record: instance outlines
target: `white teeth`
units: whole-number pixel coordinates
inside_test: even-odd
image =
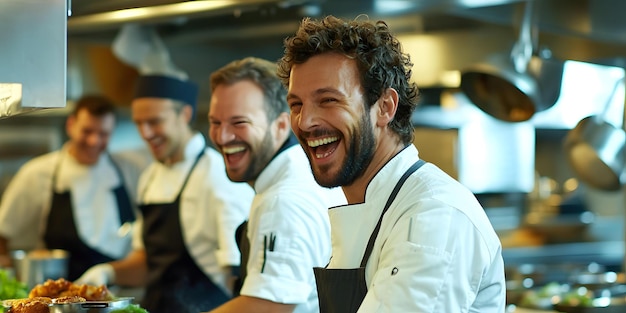
[[[233,154],[245,150],[245,147],[241,146],[236,146],[232,147],[225,147],[222,149],[225,154]]]
[[[314,140],[308,141],[307,142],[308,145],[313,148],[316,147],[334,142],[338,140],[338,137],[336,136],[332,136],[334,137],[329,137],[321,139]]]
[[[329,151],[323,154],[317,154],[314,156],[318,159],[324,158],[331,154],[331,153],[335,151],[333,150],[334,151]]]

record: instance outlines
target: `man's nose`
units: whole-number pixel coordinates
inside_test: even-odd
[[[147,139],[151,137],[153,132],[151,127],[146,123],[138,123],[136,125],[140,134],[142,138]]]
[[[228,125],[220,125],[216,130],[216,137],[217,143],[222,145],[227,143],[233,140],[235,136],[234,135],[230,126]]]
[[[87,135],[87,144],[90,146],[95,146],[100,145],[103,141],[102,135],[101,135],[98,133],[94,132]]]
[[[300,110],[295,117],[295,123],[299,129],[306,131],[311,129],[318,125],[317,118],[318,113],[318,109],[315,105],[309,104],[302,104]]]

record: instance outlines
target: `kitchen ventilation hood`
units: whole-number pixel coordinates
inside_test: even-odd
[[[0,118],[32,111],[43,108],[64,107],[66,103],[66,41],[67,5],[66,0],[33,0],[29,1],[0,1],[0,19],[2,23],[0,30],[0,41],[2,45],[0,52]]]

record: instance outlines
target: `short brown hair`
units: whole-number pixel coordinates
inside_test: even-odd
[[[91,115],[96,116],[103,116],[109,114],[115,115],[116,108],[113,102],[108,98],[104,96],[100,95],[86,95],[77,100],[71,114],[72,115],[76,116],[79,111],[83,110],[87,110]]]
[[[248,80],[256,84],[263,91],[265,99],[265,110],[269,122],[273,121],[282,113],[289,112],[289,108],[286,99],[287,92],[277,74],[276,63],[263,59],[252,57],[248,57],[243,59],[233,61],[213,73],[210,77],[211,92],[213,92],[217,86],[223,84],[230,85],[241,81]]]

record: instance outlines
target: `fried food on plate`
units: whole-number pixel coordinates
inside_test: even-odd
[[[105,301],[112,300],[115,298],[105,285],[97,286],[78,284],[73,283],[62,278],[55,280],[48,280],[42,284],[38,284],[30,291],[29,298],[38,297],[44,297],[55,298],[76,296],[83,298],[87,301]]]
[[[5,313],[50,313],[49,305],[52,303],[52,299],[45,297],[34,297],[36,298],[8,300],[5,300],[3,304],[11,307]]]

